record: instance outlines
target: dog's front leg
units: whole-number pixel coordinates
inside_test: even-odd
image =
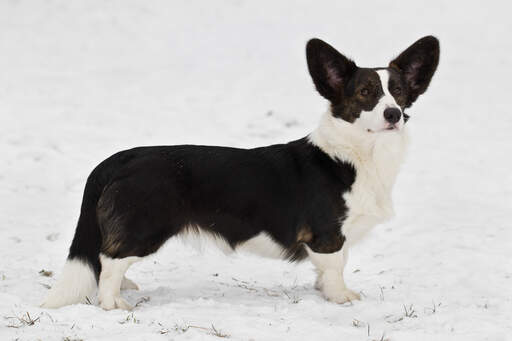
[[[360,299],[360,295],[346,287],[343,275],[344,268],[347,261],[348,254],[347,245],[344,245],[340,250],[332,253],[317,253],[308,247],[307,249],[309,256],[317,271],[318,276],[315,285],[317,289],[321,290],[326,299],[340,304]]]

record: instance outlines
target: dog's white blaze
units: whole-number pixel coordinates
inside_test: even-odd
[[[130,265],[140,260],[140,257],[130,257],[115,259],[109,257],[103,254],[100,254],[100,259],[102,267],[99,279],[98,300],[101,307],[106,310],[118,309],[131,310],[132,306],[125,300],[121,297],[120,292],[122,284],[125,279],[124,276]]]
[[[384,69],[385,70],[380,70],[376,71],[379,76],[381,82],[381,86],[383,90],[384,94],[384,96],[380,99],[379,104],[381,104],[387,108],[399,108],[399,106],[396,102],[395,98],[393,97],[389,91],[389,71]]]
[[[66,260],[62,273],[59,278],[57,283],[53,285],[41,306],[44,308],[58,308],[67,305],[79,303],[86,303],[87,299],[93,302],[93,296],[97,287],[96,279],[93,270],[89,264],[77,259]]]
[[[384,110],[388,108],[395,108],[400,109],[400,106],[396,102],[395,98],[391,94],[388,89],[389,85],[389,70],[379,70],[375,72],[378,74],[384,94],[379,100],[376,106],[370,111],[362,111],[358,119],[355,120],[354,125],[359,127],[365,131],[369,129],[374,132],[378,132],[387,128],[388,124],[385,119],[384,114]],[[403,115],[401,115],[400,120],[395,124],[399,130],[403,128],[404,122]]]
[[[381,81],[381,86],[385,95],[379,100],[379,104],[383,119],[385,120],[383,113],[386,108],[397,108],[402,112],[401,107],[397,104],[396,100],[389,91],[389,71],[384,69],[385,70],[380,70],[376,71]],[[397,129],[402,129],[405,123],[403,113],[402,114],[399,121],[396,123]]]

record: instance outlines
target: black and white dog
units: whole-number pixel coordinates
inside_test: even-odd
[[[439,42],[435,37],[427,36],[416,42],[385,67],[377,68],[361,68],[320,39],[309,40],[306,49],[308,69],[318,92],[330,102],[330,109],[322,118],[317,129],[306,137],[289,143],[251,149],[192,145],[141,147],[119,152],[99,164],[89,176],[84,193],[80,216],[68,258],[59,281],[50,291],[42,306],[52,308],[85,301],[98,288],[98,302],[103,309],[132,308],[120,295],[120,289],[137,289],[137,285],[124,276],[131,264],[155,252],[170,238],[176,236],[196,236],[209,238],[230,251],[249,250],[261,254],[295,261],[309,257],[318,272],[317,287],[328,300],[339,303],[359,299],[359,295],[345,286],[343,275],[349,247],[358,241],[372,227],[389,219],[393,214],[391,191],[404,156],[408,139],[404,125],[408,118],[404,111],[426,90],[437,67],[439,58]]]

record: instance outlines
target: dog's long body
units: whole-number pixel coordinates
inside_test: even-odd
[[[347,259],[348,248],[374,226],[390,218],[393,214],[391,191],[404,155],[408,139],[404,126],[407,116],[402,112],[426,89],[438,62],[439,48],[436,38],[425,37],[406,50],[386,68],[368,69],[359,68],[327,44],[316,39],[310,41],[307,48],[308,66],[317,90],[332,103],[329,112],[324,115],[317,129],[307,137],[289,143],[252,149],[186,145],[180,146],[140,147],[115,154],[96,167],[87,180],[79,221],[61,279],[51,290],[42,306],[51,308],[84,301],[99,284],[98,297],[100,305],[106,309],[131,309],[130,305],[120,296],[120,288],[138,288],[123,275],[132,263],[158,250],[172,236],[200,236],[213,240],[226,251],[247,250],[267,256],[293,260],[311,259],[318,271],[317,286],[328,300],[340,303],[359,298],[358,294],[348,289],[343,281],[343,269]]]

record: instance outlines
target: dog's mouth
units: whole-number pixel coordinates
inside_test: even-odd
[[[398,131],[399,129],[396,124],[392,125],[389,125],[388,127],[378,130],[375,131],[371,129],[367,129],[367,132],[371,133],[375,133],[387,131],[391,131],[396,130]]]

